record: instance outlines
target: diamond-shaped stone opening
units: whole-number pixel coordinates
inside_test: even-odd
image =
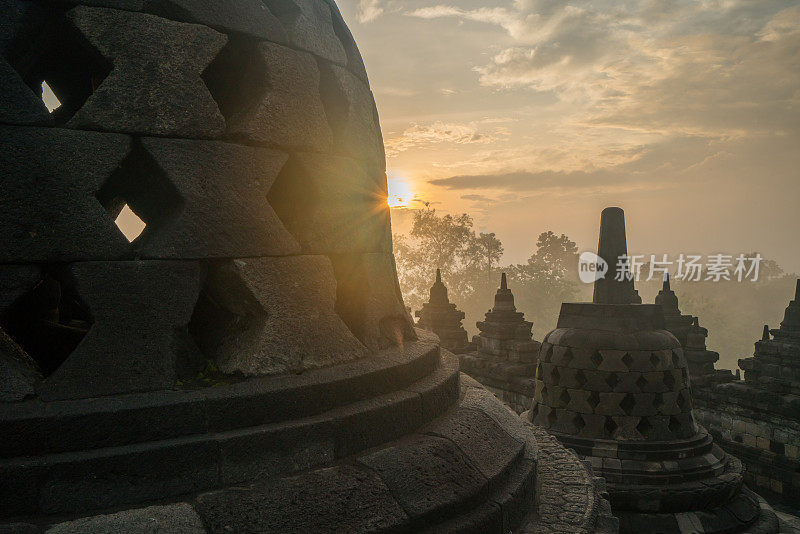
[[[603,428],[604,432],[604,437],[607,439],[614,439],[615,434],[619,427],[612,417],[606,417]]]
[[[630,369],[633,363],[633,359],[631,355],[629,353],[625,353],[621,360],[624,365],[629,369]]]
[[[644,439],[649,439],[650,436],[653,429],[652,425],[647,417],[642,417],[639,423],[637,424],[636,429],[639,433]]]
[[[183,199],[163,172],[143,148],[135,146],[131,153],[105,182],[95,196],[104,207],[128,241],[134,243],[140,243],[161,226],[176,216],[182,211],[184,203]]]
[[[553,427],[556,423],[558,418],[556,411],[556,410],[551,408],[546,418],[548,428],[549,428]]]
[[[659,356],[659,355],[654,352],[650,355],[649,359],[652,366],[656,369],[658,368],[661,360]]]
[[[577,414],[573,417],[572,422],[576,430],[577,434],[581,433],[586,426],[586,424],[583,418],[580,414]]]
[[[670,419],[668,427],[671,432],[676,435],[677,435],[681,432],[682,426],[679,420],[675,417],[670,415]]]
[[[615,373],[609,373],[605,380],[605,381],[609,386],[613,391],[619,383],[619,380]]]
[[[236,118],[248,113],[262,98],[265,92],[270,89],[264,81],[267,77],[266,66],[257,48],[257,42],[235,35],[230,35],[228,43],[216,56],[203,73],[201,77],[226,120],[229,125]]]
[[[302,13],[300,8],[293,0],[271,0],[267,5],[266,1],[265,4],[273,15],[287,28],[293,26],[296,21]]]
[[[42,81],[41,87],[42,99],[46,107],[51,114],[56,110],[61,107],[62,103],[55,94],[47,83],[46,81]]]
[[[635,399],[632,394],[628,394],[621,400],[619,405],[626,414],[630,415],[632,410],[635,405]]]
[[[640,375],[635,382],[640,391],[645,392],[648,388],[648,382],[644,376]]]
[[[575,375],[575,378],[579,387],[579,388],[583,388],[588,381],[587,377],[586,377],[584,372],[582,370],[578,370]]]
[[[663,382],[667,387],[669,391],[673,390],[676,383],[675,377],[673,375],[671,371],[665,371],[663,377]]]
[[[558,368],[554,367],[551,372],[551,384],[554,385],[559,385],[560,379],[560,374],[558,370]]]
[[[599,367],[602,363],[604,358],[603,358],[602,354],[598,351],[594,351],[594,352],[591,357],[591,360],[595,367]]]
[[[570,403],[571,399],[571,397],[567,389],[563,389],[559,397],[560,402],[565,406],[566,406]]]
[[[664,403],[663,394],[661,393],[655,393],[654,395],[653,402],[653,406],[656,408],[660,408],[662,407]]]
[[[181,374],[184,386],[189,387],[211,385],[203,382],[212,381],[222,375],[217,369],[225,366],[226,361],[236,357],[241,348],[239,344],[241,339],[250,339],[266,319],[266,313],[243,282],[234,272],[226,270],[219,264],[211,264],[188,326],[189,334],[199,350],[198,357],[186,362],[185,369]]]
[[[70,282],[62,277],[57,271],[45,275],[35,287],[15,301],[0,320],[0,326],[17,345],[32,358],[45,378],[53,374],[68,358],[74,351],[91,328],[93,320],[87,306],[82,301]]]
[[[23,58],[12,58],[10,62],[33,92],[41,97],[52,116],[57,126],[65,124],[84,104],[110,73],[112,66],[69,22],[62,18],[31,47]]]
[[[587,400],[588,404],[590,405],[593,410],[596,409],[600,402],[600,400],[599,393],[595,391],[592,391],[588,397]]]
[[[132,242],[142,234],[146,227],[146,223],[134,213],[130,207],[125,203],[114,222],[129,242]]]

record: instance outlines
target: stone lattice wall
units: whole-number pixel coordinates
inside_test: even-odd
[[[3,217],[0,234],[0,325],[11,340],[3,345],[3,400],[17,401],[36,394],[46,399],[68,399],[173,388],[212,364],[222,373],[249,376],[298,372],[352,360],[415,336],[397,284],[388,214],[384,151],[376,108],[359,52],[334,2],[325,0],[82,0],[58,2],[4,0],[0,5],[0,206]],[[114,222],[126,206],[147,226],[131,243]],[[62,104],[50,114],[41,99],[45,82]]]

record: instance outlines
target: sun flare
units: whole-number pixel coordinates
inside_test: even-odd
[[[388,186],[388,205],[392,208],[407,208],[413,197],[413,194],[409,185],[404,180],[397,178],[388,178],[387,182]]]

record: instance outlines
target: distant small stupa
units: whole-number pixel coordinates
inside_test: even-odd
[[[468,348],[468,335],[462,324],[465,314],[457,308],[455,304],[450,303],[447,288],[442,281],[441,270],[437,268],[436,273],[436,279],[430,290],[429,301],[423,304],[422,310],[417,311],[415,315],[419,318],[417,326],[433,332],[439,336],[443,347],[457,354],[464,351]]]

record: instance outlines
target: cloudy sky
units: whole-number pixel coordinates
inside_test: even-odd
[[[440,211],[472,213],[480,230],[496,232],[506,247],[506,262],[522,262],[532,253],[537,233],[548,229],[571,236],[584,249],[594,248],[600,209],[615,204],[626,209],[630,248],[637,253],[737,254],[757,251],[780,262],[787,270],[800,271],[800,4],[797,0],[597,0],[593,2],[553,0],[337,0],[363,53],[379,108],[387,150],[390,185],[399,195],[430,202]],[[402,231],[407,224],[407,210],[395,210],[395,228]]]

